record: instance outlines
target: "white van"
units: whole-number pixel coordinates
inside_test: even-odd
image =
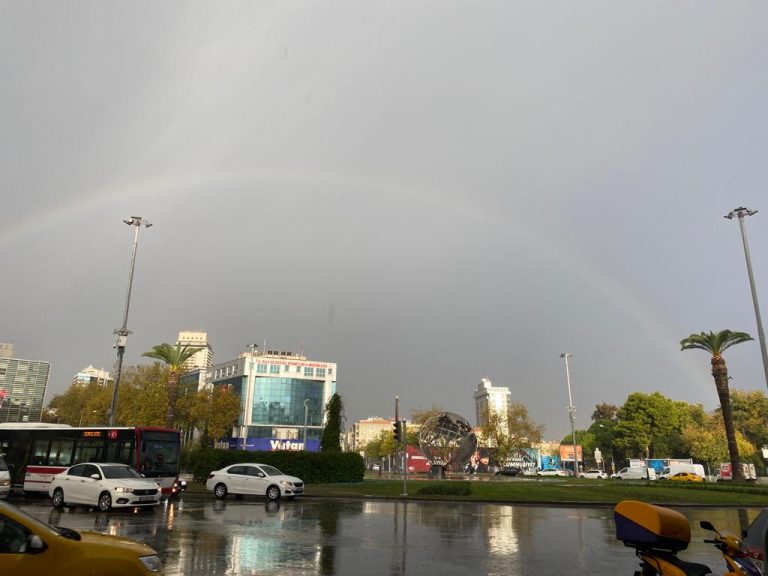
[[[653,468],[639,467],[628,467],[620,470],[611,476],[612,479],[649,480],[656,480],[656,473]]]
[[[11,482],[10,472],[6,463],[2,456],[0,456],[0,498],[7,498],[10,492]]]
[[[697,474],[706,480],[706,474],[703,465],[699,464],[694,464],[682,463],[680,464],[675,464],[664,468],[660,476],[660,479],[666,479],[680,472],[685,472]]]

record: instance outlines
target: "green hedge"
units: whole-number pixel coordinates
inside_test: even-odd
[[[432,484],[419,488],[416,493],[418,495],[430,495],[453,496],[469,496],[472,491],[470,483],[466,482],[444,482],[437,484]]]
[[[357,453],[324,453],[297,451],[276,451],[260,452],[236,450],[224,450],[209,448],[196,448],[184,451],[182,458],[182,471],[193,475],[194,481],[204,482],[211,471],[217,470],[234,463],[251,462],[270,464],[285,473],[300,478],[306,483],[324,483],[359,482],[363,480],[365,468],[363,458]]]

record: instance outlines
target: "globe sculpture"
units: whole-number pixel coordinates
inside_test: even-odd
[[[462,469],[476,451],[477,439],[468,421],[455,413],[443,412],[429,417],[421,428],[419,434],[419,447],[432,466],[454,471]]]

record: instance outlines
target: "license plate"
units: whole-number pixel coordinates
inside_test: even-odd
[[[141,502],[153,501],[155,497],[151,496],[139,496],[138,500]]]

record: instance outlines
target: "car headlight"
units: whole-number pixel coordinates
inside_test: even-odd
[[[0,483],[0,485],[5,486],[9,486],[10,484],[10,480],[6,479]]]
[[[157,555],[152,555],[148,556],[143,556],[138,558],[142,563],[149,571],[154,572],[159,572],[162,567],[160,559]]]
[[[120,486],[116,487],[113,489],[117,492],[124,493],[132,493],[133,489],[132,488],[124,487],[118,487]]]
[[[281,484],[286,487],[292,487],[294,486],[293,482],[283,480],[282,482],[281,480]]]

